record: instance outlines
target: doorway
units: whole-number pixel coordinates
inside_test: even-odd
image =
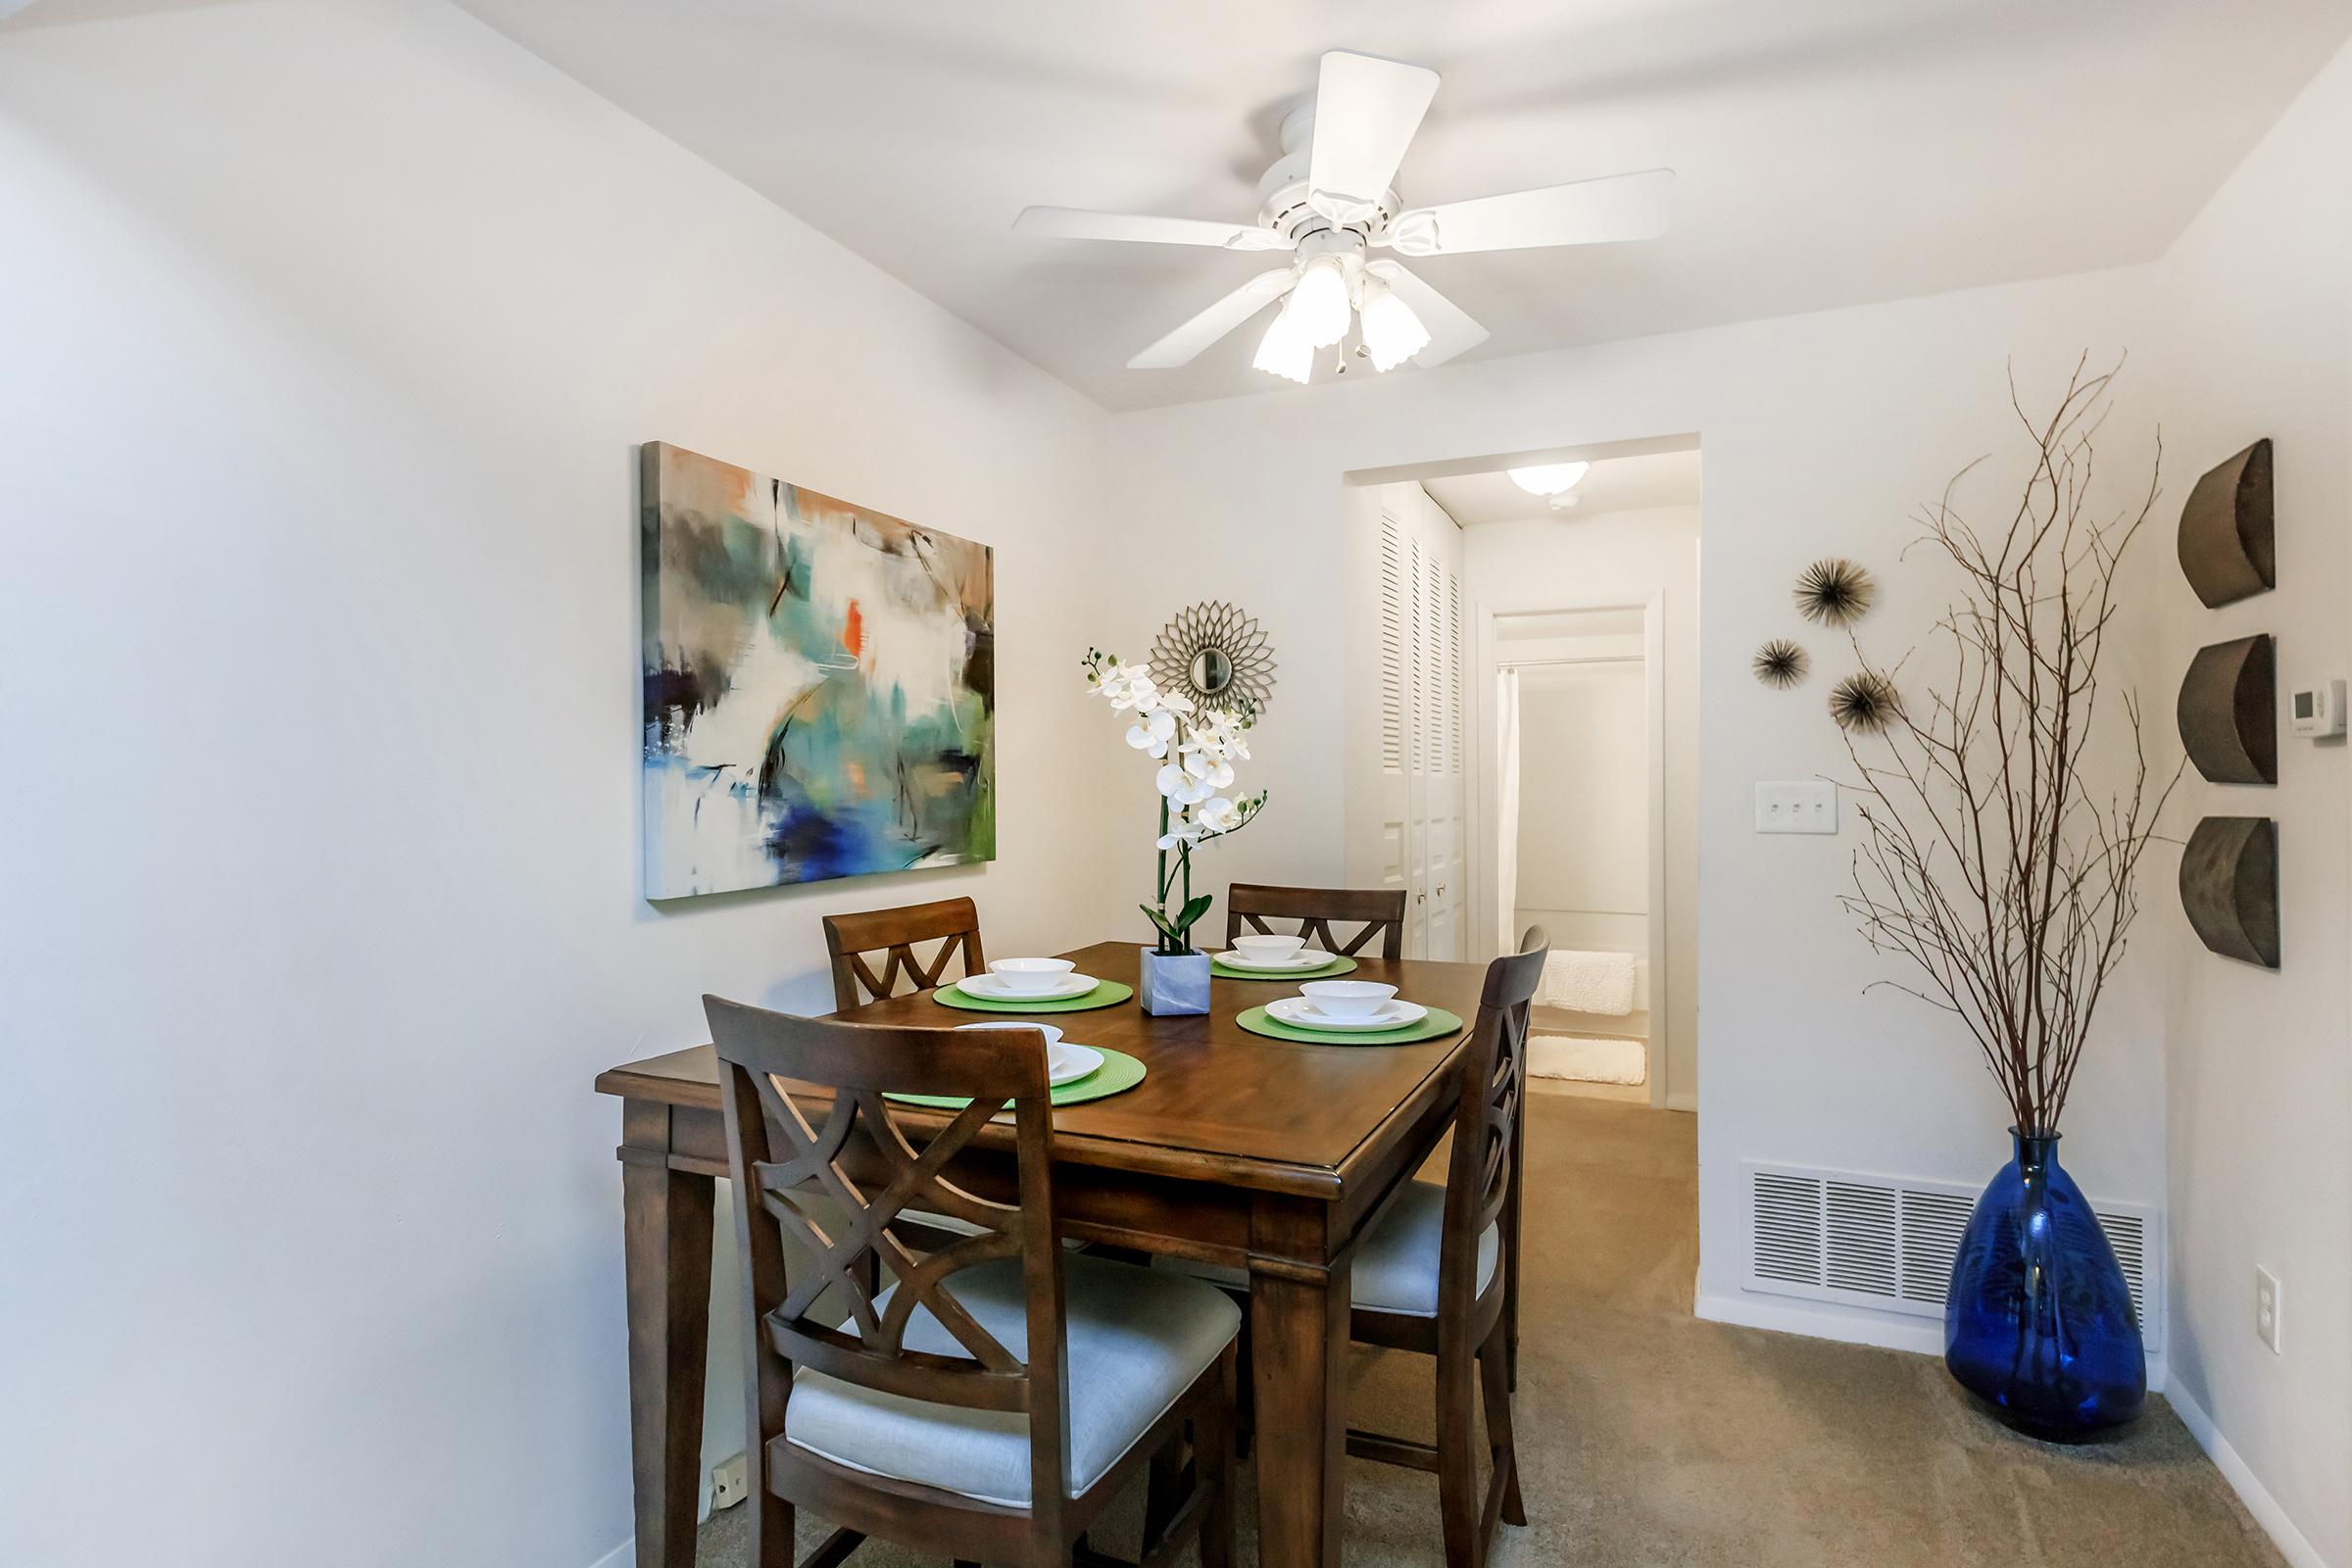
[[[1696,1109],[1696,890],[1698,442],[1692,436],[1364,470],[1346,476],[1346,547],[1341,583],[1347,655],[1344,830],[1348,885],[1397,888],[1407,896],[1406,955],[1481,961],[1512,949],[1528,924],[1544,925],[1555,955],[1545,984],[1557,997],[1607,1003],[1536,1015],[1537,1031],[1561,1040],[1538,1053],[1537,1071],[1567,1070],[1577,1091],[1672,1109]]]

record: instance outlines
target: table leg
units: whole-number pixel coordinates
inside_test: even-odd
[[[1250,1324],[1257,1440],[1252,1447],[1258,1478],[1259,1556],[1262,1568],[1340,1568],[1345,1497],[1345,1372],[1349,1334],[1349,1269],[1344,1260],[1318,1278],[1310,1271],[1253,1272],[1250,1295]]]
[[[624,1239],[637,1568],[694,1568],[715,1189],[712,1177],[668,1168],[666,1114],[658,1135],[630,1115],[620,1155],[623,1162]]]

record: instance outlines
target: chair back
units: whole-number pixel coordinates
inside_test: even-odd
[[[955,956],[960,954],[963,976],[986,969],[975,905],[967,897],[914,906],[826,917],[822,921],[830,959],[836,1008],[845,1010],[895,994],[904,978],[909,991],[938,986]],[[934,941],[943,943],[928,961],[917,959],[913,944]],[[868,960],[872,955],[887,952],[887,962],[878,976]]]
[[[753,1324],[752,1454],[785,1430],[795,1367],[921,1401],[1029,1415],[1035,1498],[1065,1496],[1069,1436],[1063,1387],[1066,1322],[1051,1183],[1052,1128],[1045,1036],[1034,1029],[972,1031],[874,1026],[794,1017],[708,996],[704,999],[716,1052],[749,1320]],[[1025,1293],[1026,1349],[1018,1354],[973,1318],[949,1286],[957,1271],[1002,1257],[1019,1259]],[[1009,1102],[1014,1121],[1017,1204],[984,1200],[950,1179],[947,1167]],[[971,1098],[918,1148],[884,1097],[896,1092]],[[892,1228],[910,1204],[980,1228],[932,1252],[906,1246]],[[907,1348],[904,1338],[916,1309],[925,1310],[965,1352],[956,1356]],[[813,1313],[828,1290],[848,1304],[849,1320],[838,1328]],[[797,1241],[807,1261],[787,1269],[784,1237]],[[895,1280],[887,1293],[876,1290],[881,1272]]]
[[[1233,883],[1228,892],[1227,947],[1248,928],[1259,934],[1273,934],[1268,919],[1298,919],[1298,932],[1309,944],[1339,955],[1354,956],[1377,934],[1382,938],[1381,957],[1394,960],[1401,956],[1405,895],[1403,890],[1313,889]],[[1344,944],[1335,936],[1330,923],[1363,922]]]
[[[1526,1049],[1529,1013],[1548,952],[1548,938],[1539,926],[1524,934],[1519,953],[1490,962],[1462,1069],[1464,1077],[1452,1138],[1440,1259],[1440,1309],[1465,1309],[1478,1298],[1477,1256],[1480,1237],[1502,1218],[1520,1163],[1517,1156],[1526,1081]],[[1498,1262],[1493,1286],[1501,1287],[1508,1271]]]

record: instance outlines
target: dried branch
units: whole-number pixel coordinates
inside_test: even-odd
[[[1905,956],[1925,979],[1917,987],[1880,981],[1958,1016],[1978,1045],[2021,1130],[2055,1132],[2106,983],[2123,957],[2137,910],[2136,872],[2180,769],[2155,787],[2146,753],[2141,709],[2132,692],[2120,692],[2121,731],[2129,746],[2125,785],[2102,794],[2091,781],[2102,690],[2097,670],[2117,612],[2116,578],[2126,550],[2153,512],[2161,470],[2161,442],[2145,495],[2107,515],[2092,501],[2095,446],[2115,369],[2088,374],[2085,355],[2053,413],[2036,420],[2011,386],[2012,406],[2036,454],[2021,497],[2001,533],[1983,535],[1960,514],[1955,498],[1972,463],[1919,517],[1924,537],[1965,579],[1961,596],[1935,624],[1931,641],[1950,655],[1949,672],[1917,682],[1879,731],[1841,731],[1857,775],[1864,842],[1853,857],[1853,892],[1840,900],[1875,952]],[[1875,664],[1855,640],[1863,676],[1891,681],[1892,669]]]

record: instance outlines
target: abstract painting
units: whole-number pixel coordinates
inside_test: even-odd
[[[646,897],[655,900],[993,859],[995,854],[993,551],[980,545],[661,443],[648,443],[641,452],[643,749]]]

